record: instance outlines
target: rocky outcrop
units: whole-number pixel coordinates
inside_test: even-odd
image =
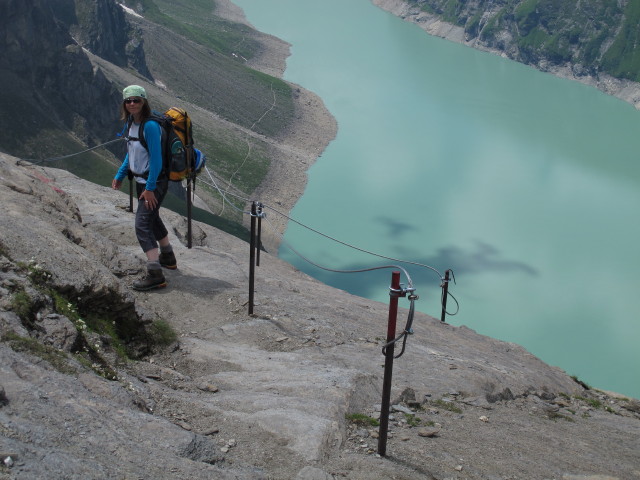
[[[76,12],[75,21],[66,22],[73,37],[84,48],[96,55],[118,66],[125,68],[130,67],[145,77],[151,79],[151,74],[146,63],[142,33],[128,22],[122,6],[117,2],[106,0],[74,0]]]
[[[114,2],[107,0],[58,0],[54,2],[43,0],[7,0],[0,3],[0,51],[0,84],[4,88],[0,100],[3,110],[17,113],[1,118],[0,143],[4,151],[42,151],[47,141],[45,132],[50,131],[61,138],[70,132],[85,143],[91,144],[103,138],[104,132],[112,130],[114,104],[117,104],[118,92],[106,79],[102,72],[93,68],[83,49],[97,50],[117,62],[126,65],[127,27],[121,10]],[[51,146],[61,143],[51,138]]]
[[[417,313],[404,355],[395,361],[388,458],[375,457],[383,359],[381,350],[389,307],[321,284],[265,252],[257,269],[254,315],[247,315],[249,258],[247,243],[196,221],[193,249],[184,247],[185,219],[162,209],[178,261],[178,270],[165,272],[170,286],[164,290],[146,293],[130,291],[130,285],[144,267],[126,194],[92,184],[61,170],[16,165],[17,158],[0,155],[0,303],[0,476],[14,479],[75,478],[239,479],[346,478],[374,480],[395,477],[410,479],[445,478],[460,470],[470,479],[498,477],[557,478],[608,473],[613,479],[633,478],[640,435],[640,416],[635,402],[586,388],[558,369],[547,365],[519,346],[501,342]],[[400,308],[400,323],[408,311]]]

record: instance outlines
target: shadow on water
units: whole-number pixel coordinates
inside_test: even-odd
[[[469,249],[453,246],[440,248],[434,255],[427,257],[401,257],[405,260],[434,267],[442,276],[447,269],[452,269],[458,280],[463,276],[492,272],[524,274],[530,276],[538,276],[538,271],[528,264],[503,258],[498,249],[484,242],[477,241],[473,247]],[[297,267],[324,283],[362,297],[373,298],[378,294],[388,291],[388,287],[390,280],[390,269],[382,269],[364,272],[346,273],[330,272],[296,260]],[[371,257],[373,260],[366,264],[355,262],[338,266],[317,262],[324,267],[342,270],[355,270],[392,265],[397,265],[407,270],[416,289],[439,287],[441,279],[436,272],[416,265]],[[320,254],[318,258],[331,259],[331,254]],[[401,282],[407,282],[403,275]]]
[[[442,248],[437,251],[436,255],[419,263],[424,263],[428,265],[441,265],[446,269],[452,269],[457,273],[470,274],[484,272],[518,272],[533,276],[538,275],[538,272],[532,267],[523,262],[503,259],[498,249],[484,242],[476,241],[475,249],[467,251],[461,248],[455,246]]]
[[[388,235],[397,237],[412,232],[418,232],[421,230],[413,224],[406,222],[399,221],[395,218],[383,216],[379,216],[374,219],[375,220],[387,228],[388,228]]]

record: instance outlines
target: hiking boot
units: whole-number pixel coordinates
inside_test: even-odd
[[[148,270],[147,274],[144,278],[133,283],[133,289],[140,291],[146,291],[154,289],[163,288],[167,286],[167,284],[162,270]]]
[[[177,263],[176,258],[173,251],[165,253],[160,252],[159,256],[159,262],[162,267],[173,270],[177,268]]]

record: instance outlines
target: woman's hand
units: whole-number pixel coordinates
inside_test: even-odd
[[[152,210],[156,208],[158,202],[153,191],[149,191],[145,189],[142,193],[139,198],[139,200],[143,200],[146,208],[150,210]]]
[[[113,179],[112,182],[112,186],[111,184],[112,189],[117,190],[119,190],[122,184],[122,182],[121,180]]]

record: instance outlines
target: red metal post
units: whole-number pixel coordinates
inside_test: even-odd
[[[381,411],[380,414],[380,424],[378,444],[378,453],[382,456],[386,456],[386,449],[388,429],[392,376],[395,344],[393,343],[386,347]],[[388,324],[387,339],[387,344],[395,339],[398,307],[398,297],[401,296],[400,275],[400,271],[393,271],[390,289],[390,298]]]

